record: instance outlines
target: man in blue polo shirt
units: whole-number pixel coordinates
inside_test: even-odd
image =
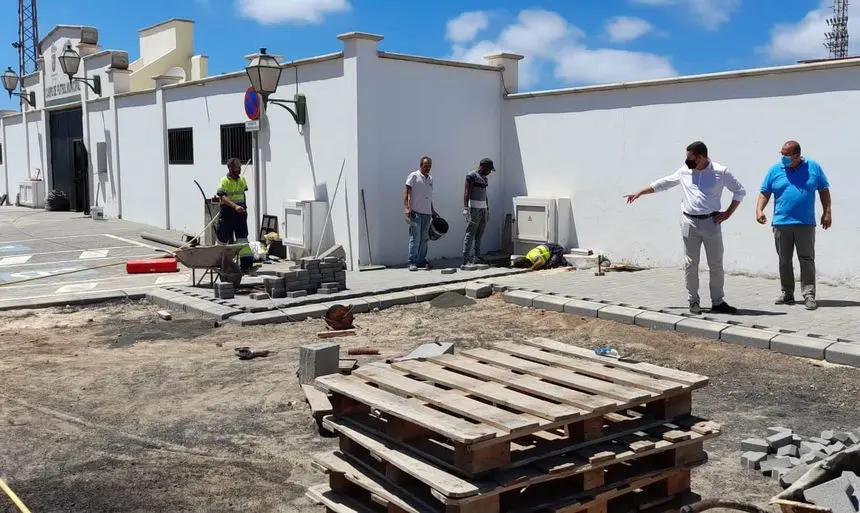
[[[813,310],[817,308],[815,296],[815,230],[816,226],[815,205],[815,192],[818,191],[823,211],[820,221],[822,228],[829,229],[831,225],[831,199],[827,177],[817,162],[801,155],[800,143],[792,140],[785,143],[781,150],[781,162],[771,167],[762,184],[756,210],[757,223],[764,224],[768,221],[764,210],[771,196],[775,198],[772,224],[779,261],[779,271],[782,291],[775,304],[795,304],[794,292],[795,286],[793,263],[793,254],[796,249],[800,266],[801,289],[806,309]]]

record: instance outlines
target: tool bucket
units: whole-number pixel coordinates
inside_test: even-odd
[[[429,240],[437,240],[447,233],[449,228],[448,222],[441,217],[437,216],[432,219],[430,224],[429,233]]]

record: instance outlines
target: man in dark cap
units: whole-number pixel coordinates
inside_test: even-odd
[[[480,262],[480,247],[484,230],[489,220],[489,209],[487,192],[488,176],[494,169],[493,160],[484,157],[479,163],[478,169],[468,173],[465,178],[463,214],[467,222],[463,246],[463,266]]]

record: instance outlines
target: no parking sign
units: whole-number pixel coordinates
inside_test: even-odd
[[[261,103],[259,95],[254,91],[253,87],[248,87],[245,94],[244,101],[244,110],[249,120],[257,120],[260,115],[260,109]]]

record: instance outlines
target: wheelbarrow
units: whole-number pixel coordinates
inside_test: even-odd
[[[770,504],[779,506],[781,513],[833,513],[830,509],[807,503],[804,499],[804,491],[811,488],[841,476],[843,471],[849,471],[860,472],[860,445],[855,445],[849,449],[836,453],[812,466],[807,472],[788,488],[770,500]],[[751,513],[772,513],[766,510],[753,505],[735,501],[719,499],[707,499],[681,508],[679,513],[700,513],[715,508],[731,509]]]
[[[231,244],[227,245],[197,246],[178,249],[172,253],[180,263],[192,269],[192,279],[195,286],[199,286],[205,278],[210,277],[210,285],[214,286],[216,279],[226,283],[232,283],[236,288],[240,284],[243,273],[237,261],[240,252],[246,244]],[[201,278],[197,281],[196,274],[197,270],[204,270]]]

